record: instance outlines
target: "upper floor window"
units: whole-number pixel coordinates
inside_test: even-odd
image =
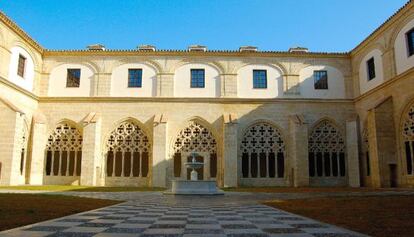
[[[253,88],[256,89],[266,89],[267,87],[267,71],[265,70],[253,70]]]
[[[368,80],[371,80],[375,78],[376,77],[375,70],[375,64],[374,57],[370,58],[367,62],[367,66]]]
[[[191,88],[204,88],[205,86],[205,70],[203,69],[191,69]]]
[[[79,87],[80,85],[81,69],[67,69],[67,78],[66,87]]]
[[[328,89],[328,75],[327,71],[323,70],[319,70],[321,71],[314,71],[314,88],[317,89]]]
[[[20,77],[24,77],[25,67],[26,62],[26,58],[23,55],[19,54],[18,62],[17,73]]]
[[[138,87],[138,88],[142,87],[142,69],[128,69],[128,87]]]
[[[414,53],[414,28],[412,29],[408,32],[406,34],[408,49],[408,56],[412,56]]]

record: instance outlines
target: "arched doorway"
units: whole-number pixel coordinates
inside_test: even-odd
[[[76,126],[68,122],[59,123],[50,135],[49,135],[46,147],[45,156],[45,184],[79,184],[79,178],[81,174],[82,146],[82,133]]]
[[[267,122],[258,122],[251,126],[246,130],[240,143],[241,165],[241,185],[250,186],[265,186],[286,185],[285,179],[285,157],[286,148],[284,140],[279,129]]]
[[[126,121],[119,124],[110,134],[106,142],[105,151],[106,166],[105,175],[105,185],[110,186],[149,186],[151,167],[151,145],[148,137],[138,124],[132,121]]]
[[[328,120],[323,120],[314,127],[309,136],[309,145],[308,143],[309,156],[308,160],[309,168],[310,184],[316,186],[330,186],[345,185],[347,184],[346,173],[346,160],[344,136],[340,131],[335,124]]]
[[[202,180],[216,180],[218,171],[217,148],[217,143],[212,133],[206,127],[195,121],[191,121],[186,128],[180,131],[173,144],[174,154],[174,177],[180,179],[190,179],[189,173],[192,171],[185,168],[184,163],[187,162],[191,162],[192,157],[192,153],[196,153],[196,160],[204,163],[202,170],[198,170],[198,178]]]

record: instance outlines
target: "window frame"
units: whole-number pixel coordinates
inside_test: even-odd
[[[67,68],[66,86],[66,88],[80,88],[81,80],[81,69],[79,68]],[[73,85],[69,83],[69,80],[72,79],[74,78],[71,78],[76,76],[69,72],[73,70],[78,70],[79,72],[78,85]],[[72,76],[70,79],[70,75]]]
[[[18,58],[17,67],[17,75],[21,77],[22,78],[24,78],[26,73],[25,74],[26,70],[26,65],[27,59],[24,55],[20,54],[19,54]],[[21,65],[21,59],[23,59],[23,63]]]
[[[373,57],[369,58],[366,62],[367,77],[368,81],[370,81],[376,78],[376,74],[375,59],[376,58]],[[373,69],[373,71],[370,70]],[[372,65],[372,69],[371,67]]]
[[[411,29],[405,34],[406,38],[407,49],[407,53],[408,57],[410,57],[414,55],[414,28]]]
[[[142,88],[143,69],[141,68],[128,68],[128,88]],[[138,83],[138,85],[133,85],[135,84],[131,83],[131,73],[129,72],[133,71],[131,70],[138,71],[141,73],[137,75],[140,75],[140,78],[137,79]]]
[[[201,88],[205,88],[205,69],[201,68],[193,68],[191,69],[190,70],[190,88],[195,88],[193,89]],[[201,80],[198,78],[193,78],[193,72],[195,72],[196,71],[202,71],[203,73],[202,83],[201,85],[199,81],[194,81],[197,80]],[[199,76],[198,74],[197,76]]]
[[[326,70],[315,70],[313,71],[314,85],[314,89],[317,90],[328,90],[329,88],[328,80],[329,76],[328,75],[328,71]],[[325,87],[321,88],[319,88],[319,87],[321,83],[317,83],[322,79],[320,78],[319,77],[318,81],[316,77],[318,73],[322,73],[323,71],[326,75],[326,83],[325,83],[321,85],[326,85],[326,89]]]
[[[253,75],[253,89],[268,89],[267,71],[266,69],[253,69],[252,73]],[[263,80],[260,78],[256,78],[255,75],[259,72],[264,72],[264,83],[264,87],[263,84],[259,81],[258,83],[257,80]]]

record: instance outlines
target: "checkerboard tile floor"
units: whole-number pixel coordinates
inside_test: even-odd
[[[259,237],[265,236],[294,237],[354,237],[362,235],[309,219],[259,204],[249,205],[220,205],[192,206],[151,203],[128,202],[92,211],[73,215],[4,232],[0,232],[0,236],[26,236],[41,237],[45,236],[82,237],[94,236],[99,237],[112,236],[116,237],[145,236],[216,236],[242,237],[246,236]]]

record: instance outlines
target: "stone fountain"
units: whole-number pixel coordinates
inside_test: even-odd
[[[165,192],[165,194],[186,195],[222,195],[225,193],[218,189],[215,181],[210,181],[198,180],[198,172],[195,170],[204,167],[204,162],[196,162],[196,153],[192,153],[192,162],[186,162],[185,165],[188,168],[192,170],[190,176],[190,180],[172,180],[172,187],[170,191]]]

